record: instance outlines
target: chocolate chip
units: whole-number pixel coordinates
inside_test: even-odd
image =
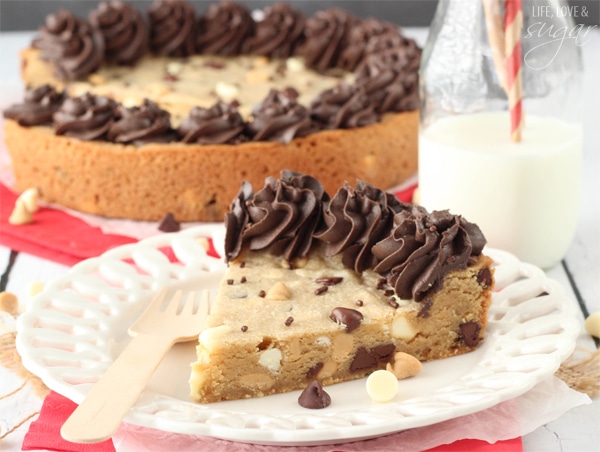
[[[336,285],[342,282],[343,281],[343,277],[321,277],[323,278],[318,278],[314,281],[325,286],[331,286]]]
[[[371,349],[371,353],[375,356],[377,360],[383,362],[387,362],[391,360],[395,351],[396,346],[392,343],[388,344],[385,344],[377,346]]]
[[[390,299],[389,297],[388,303],[392,308],[397,309],[399,306],[398,302],[392,297]]]
[[[357,306],[362,307],[364,304],[365,303],[361,300],[357,300],[355,303]]]
[[[480,340],[479,335],[481,328],[478,322],[470,321],[459,325],[460,333],[460,337],[464,342],[467,346],[472,347],[477,346]]]
[[[430,311],[432,304],[433,300],[429,297],[422,302],[422,306],[420,310],[417,315],[418,318],[428,318],[430,315]]]
[[[266,292],[264,290],[260,290],[259,294],[258,295],[259,297],[264,298],[266,296]]]
[[[478,282],[482,287],[487,288],[491,287],[493,281],[491,272],[489,268],[488,267],[484,267],[478,272],[477,279]]]
[[[377,283],[376,288],[379,290],[383,290],[387,284],[387,280],[384,278],[380,278]]]
[[[181,227],[179,222],[176,221],[172,213],[168,212],[159,223],[158,229],[163,232],[175,232],[180,231]]]
[[[324,363],[320,362],[319,362],[313,366],[307,371],[306,375],[306,379],[310,380],[316,376],[320,370],[324,367]]]
[[[284,322],[286,326],[290,326],[293,323],[294,319],[294,318],[290,316],[290,317],[287,318],[285,322]]]
[[[299,92],[294,88],[290,86],[289,86],[285,88],[284,88],[282,92],[283,95],[289,98],[293,99],[297,99],[299,96]]]
[[[298,398],[299,405],[305,408],[314,409],[319,409],[327,407],[331,404],[331,398],[328,393],[323,390],[321,383],[314,379],[302,392]]]
[[[244,324],[241,328],[242,333],[243,332],[246,332],[248,329],[249,328],[245,325]]]
[[[385,296],[389,297],[394,295],[394,290],[392,289],[386,289],[384,292],[384,296]]]
[[[226,67],[225,63],[221,63],[223,62],[212,60],[214,61],[206,61],[204,64],[205,67],[208,67],[214,69],[218,69],[218,70],[222,69]]]
[[[314,291],[315,295],[321,295],[326,292],[328,291],[328,286],[322,286],[318,288]]]
[[[242,276],[240,280],[240,283],[245,283],[247,282],[247,278],[244,276]]]
[[[377,366],[377,360],[375,356],[371,353],[364,347],[360,347],[357,351],[351,364],[350,365],[350,371],[355,372],[371,368]]]
[[[172,74],[168,73],[164,75],[163,79],[164,81],[175,82],[179,80],[177,76],[176,76]]]
[[[339,324],[345,325],[345,330],[349,333],[359,327],[363,319],[363,315],[359,311],[352,309],[340,307],[335,307],[332,311],[330,315],[330,319],[337,322]]]
[[[240,265],[239,263],[240,268],[244,268],[246,264],[245,260],[244,262],[243,260],[241,263],[240,261]]]
[[[233,285],[234,281],[233,279],[227,279],[226,281],[228,285]]]

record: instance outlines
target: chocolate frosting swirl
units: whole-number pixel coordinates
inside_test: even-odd
[[[357,85],[363,88],[375,106],[376,112],[381,113],[390,111],[399,112],[417,109],[419,104],[418,87],[418,70],[421,56],[421,52],[414,41],[399,37],[403,43],[367,56],[355,72]]]
[[[142,105],[138,107],[126,108],[119,108],[118,113],[119,119],[109,127],[107,138],[110,141],[123,144],[133,144],[138,146],[149,143],[156,142],[164,143],[175,141],[177,137],[170,124],[170,113],[161,109],[152,101],[145,99]]]
[[[373,52],[372,47],[367,51],[367,47],[373,38],[379,36],[389,34],[395,34],[399,36],[399,32],[397,31],[397,27],[392,24],[372,18],[364,20],[360,21],[353,26],[349,34],[348,43],[341,52],[338,64],[337,66],[348,71],[354,71],[359,64],[367,54]]]
[[[150,23],[150,46],[152,51],[158,55],[182,57],[188,56],[194,53],[195,10],[192,4],[181,0],[156,0],[152,5],[148,12]]]
[[[305,30],[306,40],[299,52],[304,56],[306,66],[322,72],[328,69],[336,67],[341,51],[345,47],[351,27],[355,24],[357,19],[349,13],[337,8],[331,8],[326,10],[320,11],[306,21]]]
[[[326,255],[330,256],[342,253],[342,261],[345,266],[359,272],[375,267],[376,259],[371,250],[374,244],[378,242],[388,235],[391,229],[394,214],[404,210],[411,209],[409,205],[401,202],[394,196],[360,180],[354,190],[346,183],[337,192],[325,208],[324,213],[324,229],[315,233],[315,238],[324,242]]]
[[[76,17],[68,11],[61,10],[46,17],[45,25],[40,28],[39,35],[33,42],[33,46],[41,51],[42,59],[50,61],[54,66],[57,76],[63,80],[77,79],[85,76],[97,70],[103,62],[104,50],[104,41],[101,33],[84,20]]]
[[[379,121],[379,116],[374,110],[373,105],[362,88],[344,83],[340,83],[335,87],[324,91],[312,102],[310,107],[311,115],[316,121],[324,125],[325,129],[349,128],[360,127]]]
[[[225,215],[224,221],[226,229],[226,233],[224,245],[225,256],[227,263],[238,257],[241,251],[243,243],[243,233],[249,221],[249,216],[247,204],[252,202],[254,195],[253,187],[247,181],[243,181],[239,191],[230,206],[229,210]]]
[[[278,3],[270,7],[264,8],[264,19],[256,24],[255,34],[248,40],[248,52],[253,54],[267,56],[273,58],[287,58],[294,54],[297,46],[304,36],[304,27],[306,19],[303,13],[293,8],[286,3]]]
[[[422,301],[430,290],[437,290],[446,274],[450,271],[467,268],[469,257],[480,255],[486,241],[478,226],[446,211],[435,211],[429,214],[424,208],[415,206],[410,210],[401,211],[394,216],[394,226],[389,236],[375,245],[372,250],[373,254],[379,261],[373,270],[387,275],[388,281],[400,298]]]
[[[24,103],[12,105],[3,111],[3,117],[14,120],[21,126],[52,125],[52,116],[60,107],[65,98],[65,94],[56,92],[54,88],[48,85],[44,85],[37,88],[27,90],[25,96]]]
[[[133,7],[118,0],[114,0],[109,3],[105,2],[100,3],[96,9],[90,12],[89,17],[90,23],[103,34],[105,45],[105,56],[108,61],[121,65],[135,65],[139,59],[143,57],[147,50],[149,37],[147,25],[141,13]]]
[[[322,215],[322,202],[328,198],[320,182],[312,176],[304,175],[290,171],[283,171],[280,180],[270,177],[266,179],[264,188],[257,193],[252,201],[248,206],[249,224],[243,232],[243,239],[248,242],[251,250],[258,250],[269,247],[271,252],[276,255],[281,255],[290,262],[293,258],[306,256],[310,249],[313,239],[313,234],[317,227]]]
[[[53,115],[55,133],[58,135],[64,135],[84,140],[97,140],[105,138],[106,133],[114,121],[116,104],[113,100],[100,96],[95,96],[88,93],[75,98],[68,98],[62,103],[61,108]]]
[[[270,177],[266,179],[264,187],[254,195],[248,184],[244,184],[225,219],[227,228],[226,239],[226,253],[229,260],[238,256],[243,244],[248,244],[250,250],[270,249],[271,253],[283,256],[288,262],[297,257],[305,257],[309,251],[313,240],[313,234],[321,220],[322,212],[322,203],[328,201],[328,196],[319,181],[313,177],[286,170],[282,172],[281,179]],[[236,235],[241,236],[242,244],[234,239]]]
[[[245,128],[245,123],[235,107],[230,104],[220,101],[209,108],[195,107],[191,109],[189,116],[181,124],[178,130],[179,135],[182,136],[182,141],[186,143],[215,144],[235,144],[245,141],[242,133]]]
[[[317,131],[319,129],[312,120],[307,109],[303,106],[297,103],[295,97],[291,96],[287,96],[282,92],[272,89],[264,100],[253,112],[253,119],[248,125],[248,131],[253,137],[253,141],[278,141],[286,144],[296,137],[301,137]]]
[[[196,52],[203,54],[211,54],[229,56],[235,56],[241,54],[244,43],[254,32],[255,24],[248,9],[243,5],[239,3],[227,1],[228,2],[214,3],[209,6],[205,15],[201,17],[198,23],[198,29],[196,39]]]

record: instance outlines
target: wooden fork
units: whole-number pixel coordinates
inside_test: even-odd
[[[128,331],[133,338],[107,371],[92,388],[83,401],[62,426],[61,435],[65,440],[78,443],[93,443],[105,440],[112,436],[131,407],[136,401],[152,375],[164,357],[175,343],[197,339],[202,329],[209,310],[208,291],[202,291],[199,308],[194,311],[195,292],[190,293],[181,309],[179,305],[183,295],[182,291],[177,291],[169,301],[163,312],[161,308],[167,296],[167,289],[162,289],[153,299],[148,307]]]

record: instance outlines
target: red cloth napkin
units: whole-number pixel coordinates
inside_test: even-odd
[[[29,430],[24,439],[22,450],[45,450],[67,452],[114,452],[115,449],[111,440],[95,444],[77,444],[66,441],[61,437],[59,432],[62,425],[77,405],[57,393],[52,392],[46,397],[38,419],[32,423]],[[466,439],[431,449],[427,452],[522,452],[522,443],[520,437],[511,440],[501,441],[491,445],[485,441]],[[286,448],[271,447],[272,451],[279,450],[285,452]],[[333,451],[344,451],[338,446],[331,449]],[[306,447],[306,452],[310,451],[312,447]],[[232,450],[235,450],[235,443],[232,443]],[[259,448],[264,451],[265,447]]]
[[[137,241],[133,238],[114,234],[105,234],[98,228],[92,227],[83,221],[70,215],[64,211],[43,207],[34,214],[34,222],[23,225],[12,225],[7,221],[14,207],[17,195],[0,183],[0,244],[16,251],[21,251],[43,258],[69,266],[88,258],[98,256],[112,248]]]

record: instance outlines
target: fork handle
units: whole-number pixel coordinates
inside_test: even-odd
[[[145,334],[140,334],[134,337],[105,373],[89,392],[83,401],[74,411],[63,425],[61,429],[61,435],[65,440],[77,443],[94,443],[103,441],[110,438],[119,426],[122,420],[136,401],[154,372],[174,343],[171,338]]]

